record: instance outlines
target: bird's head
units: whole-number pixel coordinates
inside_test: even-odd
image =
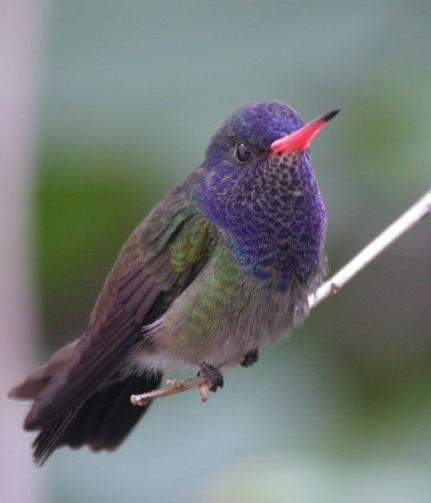
[[[301,157],[308,157],[308,148],[312,140],[340,110],[335,110],[306,124],[295,110],[282,102],[268,101],[242,106],[224,121],[211,140],[206,151],[207,186],[223,191],[227,187],[245,180],[254,181],[253,186],[264,185],[264,180],[269,171],[273,173],[280,166],[280,175],[288,175],[291,170],[297,166]],[[297,174],[307,177],[308,173],[304,171]]]
[[[202,179],[198,191],[198,197],[209,216],[232,236],[241,247],[255,248],[269,242],[286,242],[293,230],[292,225],[298,224],[298,234],[309,234],[316,230],[320,240],[324,225],[325,216],[309,153],[309,146],[312,140],[339,111],[335,110],[306,124],[297,112],[282,102],[267,101],[239,107],[218,129],[207,147]]]

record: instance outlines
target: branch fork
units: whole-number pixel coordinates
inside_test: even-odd
[[[422,197],[364,248],[333,276],[319,287],[308,299],[310,309],[314,308],[325,299],[336,294],[358,273],[408,230],[431,214],[431,188]],[[191,379],[183,380],[167,380],[164,387],[144,394],[131,395],[130,400],[134,406],[147,406],[153,399],[177,394],[198,387],[202,402],[207,402],[212,381],[206,377],[198,376]],[[218,370],[223,373],[241,362],[236,362],[222,367]]]
[[[164,387],[159,389],[142,394],[131,395],[130,400],[133,405],[138,406],[147,406],[153,399],[168,396],[186,391],[195,388],[199,388],[200,397],[202,402],[206,402],[208,399],[211,383],[210,379],[198,376],[194,378],[185,380],[177,380],[175,379],[167,380]]]

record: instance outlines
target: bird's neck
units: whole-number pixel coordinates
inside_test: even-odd
[[[256,279],[263,281],[276,281],[279,289],[288,289],[293,280],[305,284],[321,269],[323,262],[323,246],[326,218],[324,207],[308,156],[301,159],[298,167],[301,171],[301,176],[295,177],[295,173],[291,173],[287,178],[276,183],[268,184],[268,189],[261,191],[260,197],[244,199],[240,196],[237,200],[221,201],[219,205],[213,203],[206,208],[210,217],[219,227],[228,247],[239,264],[243,268]],[[277,177],[279,173],[268,173],[268,177]],[[204,207],[207,201],[203,200]]]

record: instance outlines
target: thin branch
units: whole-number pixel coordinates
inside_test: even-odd
[[[153,398],[158,398],[168,396],[186,391],[195,388],[199,388],[201,400],[202,402],[206,402],[208,398],[211,384],[211,380],[206,377],[197,376],[193,378],[185,380],[166,380],[165,387],[142,394],[138,395],[131,395],[130,400],[133,405],[142,406],[148,405]],[[233,363],[222,366],[219,370],[223,375],[228,370],[242,362],[238,361]]]
[[[325,299],[339,292],[342,287],[381,253],[412,227],[431,213],[431,189],[412,206],[380,234],[333,276],[319,287],[316,292],[310,295],[308,300],[310,309],[314,308]],[[199,388],[202,401],[207,401],[211,384],[210,379],[199,376],[188,380],[168,380],[163,388],[139,395],[131,395],[130,400],[133,405],[142,406],[147,405],[152,399],[171,395],[195,388]],[[240,362],[236,362],[229,365],[224,366],[219,370],[223,373]]]
[[[372,241],[361,251],[333,276],[319,287],[316,292],[309,296],[309,303],[310,309],[315,307],[322,301],[328,297],[335,294],[349,281],[359,272],[401,236],[416,224],[431,214],[431,188],[412,206]]]

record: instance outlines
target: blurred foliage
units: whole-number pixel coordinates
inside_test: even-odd
[[[134,163],[124,158],[118,160],[114,156],[90,155],[62,152],[54,156],[48,156],[41,160],[42,169],[39,176],[36,193],[36,221],[42,310],[42,320],[47,332],[53,339],[55,345],[62,344],[71,333],[78,334],[83,330],[89,310],[121,246],[131,231],[162,194],[160,178],[146,180],[153,190],[146,191],[135,174],[129,169]]]
[[[429,45],[431,37],[429,2],[386,1],[369,4],[350,2],[145,2],[59,1],[51,6],[41,113],[41,157],[35,197],[35,216],[42,331],[50,349],[81,333],[103,280],[128,234],[165,192],[201,161],[206,143],[221,119],[242,103],[270,97],[290,102],[307,120],[340,104],[345,109],[313,146],[313,156],[329,214],[328,252],[331,271],[336,270],[427,188],[430,181],[431,144],[429,138],[431,115]],[[74,502],[82,501],[245,502],[428,502],[430,493],[431,385],[430,330],[431,269],[429,224],[417,227],[355,279],[339,296],[322,304],[291,340],[263,352],[258,366],[229,372],[224,390],[202,407],[193,393],[158,402],[126,444],[113,455],[60,451],[49,466],[51,501]]]

